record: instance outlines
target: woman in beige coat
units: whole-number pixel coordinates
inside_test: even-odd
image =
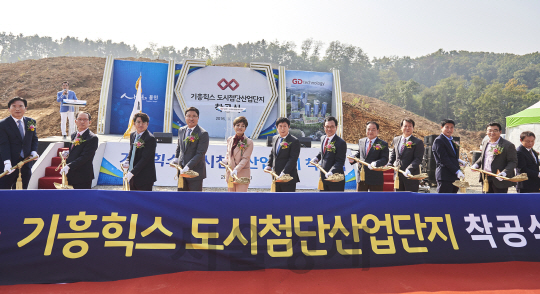
[[[253,141],[244,134],[248,125],[247,119],[243,116],[239,116],[233,122],[233,124],[236,135],[232,136],[227,139],[227,151],[224,162],[229,165],[233,172],[238,177],[245,177],[250,178],[250,158],[254,147],[253,145]],[[228,189],[229,192],[247,192],[249,184],[234,184],[234,187]],[[231,175],[227,170],[226,175],[227,184]]]

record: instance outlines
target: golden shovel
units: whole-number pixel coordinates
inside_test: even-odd
[[[68,184],[67,176],[66,173],[62,173],[62,183],[56,183],[55,181],[54,185],[56,189],[74,189],[73,186],[69,185]],[[63,169],[66,165],[66,157],[65,159],[62,155],[62,152],[59,152],[59,155],[62,161],[61,162],[57,168],[54,170],[57,171],[62,168]]]
[[[344,180],[345,179],[343,174],[334,174],[329,177],[330,178],[325,179],[326,181],[333,182],[339,182]],[[318,168],[325,174],[327,173],[319,164],[311,161],[310,163]]]
[[[180,176],[178,178],[178,183],[177,187],[179,188],[183,188],[184,187],[184,183],[183,178],[193,178],[198,176],[200,175],[196,172],[191,170],[189,170],[184,174],[180,174]],[[182,171],[183,167],[180,165],[171,163],[170,166],[174,167],[180,172]]]
[[[128,172],[128,169],[125,169],[121,163],[120,168],[123,173],[123,191],[130,191],[130,187],[129,182],[125,177]]]
[[[520,182],[528,180],[528,177],[526,173],[522,173],[511,178],[506,177],[502,176],[498,176],[497,174],[483,170],[470,167],[471,170],[481,172],[481,173],[495,177],[501,178],[504,180],[512,182]]]
[[[248,184],[250,183],[250,179],[247,177],[240,177],[240,178],[236,175],[232,175],[233,172],[229,165],[226,164],[222,162],[219,162],[219,164],[225,167],[229,172],[229,173],[233,176],[229,177],[234,179],[234,181],[230,181],[229,180],[228,185],[234,185],[234,183],[239,184]],[[231,188],[234,186],[228,186]]]
[[[25,159],[17,164],[9,170],[4,172],[0,174],[0,178],[4,177],[4,176],[13,171],[16,169],[19,169],[19,175],[16,184],[16,189],[18,190],[22,190],[23,187],[22,182],[22,174],[20,171],[20,170],[24,164],[25,164],[36,159],[37,157],[38,156],[30,157],[30,156]]]
[[[365,181],[365,173],[364,166],[366,166],[370,165],[370,164],[355,157],[347,156],[347,158],[354,160],[357,162],[362,164],[362,166],[360,172],[360,181]],[[377,171],[383,171],[383,172],[395,168],[388,166],[383,166],[381,167],[372,167],[371,171],[372,170]]]

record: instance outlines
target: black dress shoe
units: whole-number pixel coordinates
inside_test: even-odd
[[[65,135],[63,135],[63,139],[66,139],[68,137]]]

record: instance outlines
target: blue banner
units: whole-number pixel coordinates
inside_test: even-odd
[[[115,60],[114,63],[112,100],[111,101],[110,134],[124,134],[129,124],[129,119],[132,112],[137,91],[135,85],[137,80],[141,75],[142,91],[142,111],[150,116],[150,121],[148,129],[152,132],[163,132],[166,87],[167,81],[168,63],[143,62],[120,60]]]
[[[540,224],[537,217],[540,198],[533,194],[459,194],[373,193],[291,193],[135,192],[92,190],[40,190],[36,191],[4,191],[0,200],[0,284],[49,283],[117,280],[191,270],[206,271],[233,271],[281,268],[302,270],[391,266],[429,263],[438,264],[516,261],[540,261]]]

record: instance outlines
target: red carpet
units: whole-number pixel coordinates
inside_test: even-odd
[[[61,158],[58,156],[51,158],[51,166],[47,167],[44,177],[39,178],[38,185],[38,189],[56,189],[53,183],[62,183],[62,178],[58,171],[55,170],[61,162]],[[69,148],[58,148],[56,155],[60,152],[69,150]]]
[[[238,272],[185,272],[111,282],[85,282],[69,284],[27,285],[0,286],[0,294],[23,293],[27,294],[40,293],[160,293],[434,293],[540,293],[540,263],[528,262],[508,262],[502,263],[447,265],[422,265],[361,269],[314,270],[305,272],[273,269],[269,270]]]

